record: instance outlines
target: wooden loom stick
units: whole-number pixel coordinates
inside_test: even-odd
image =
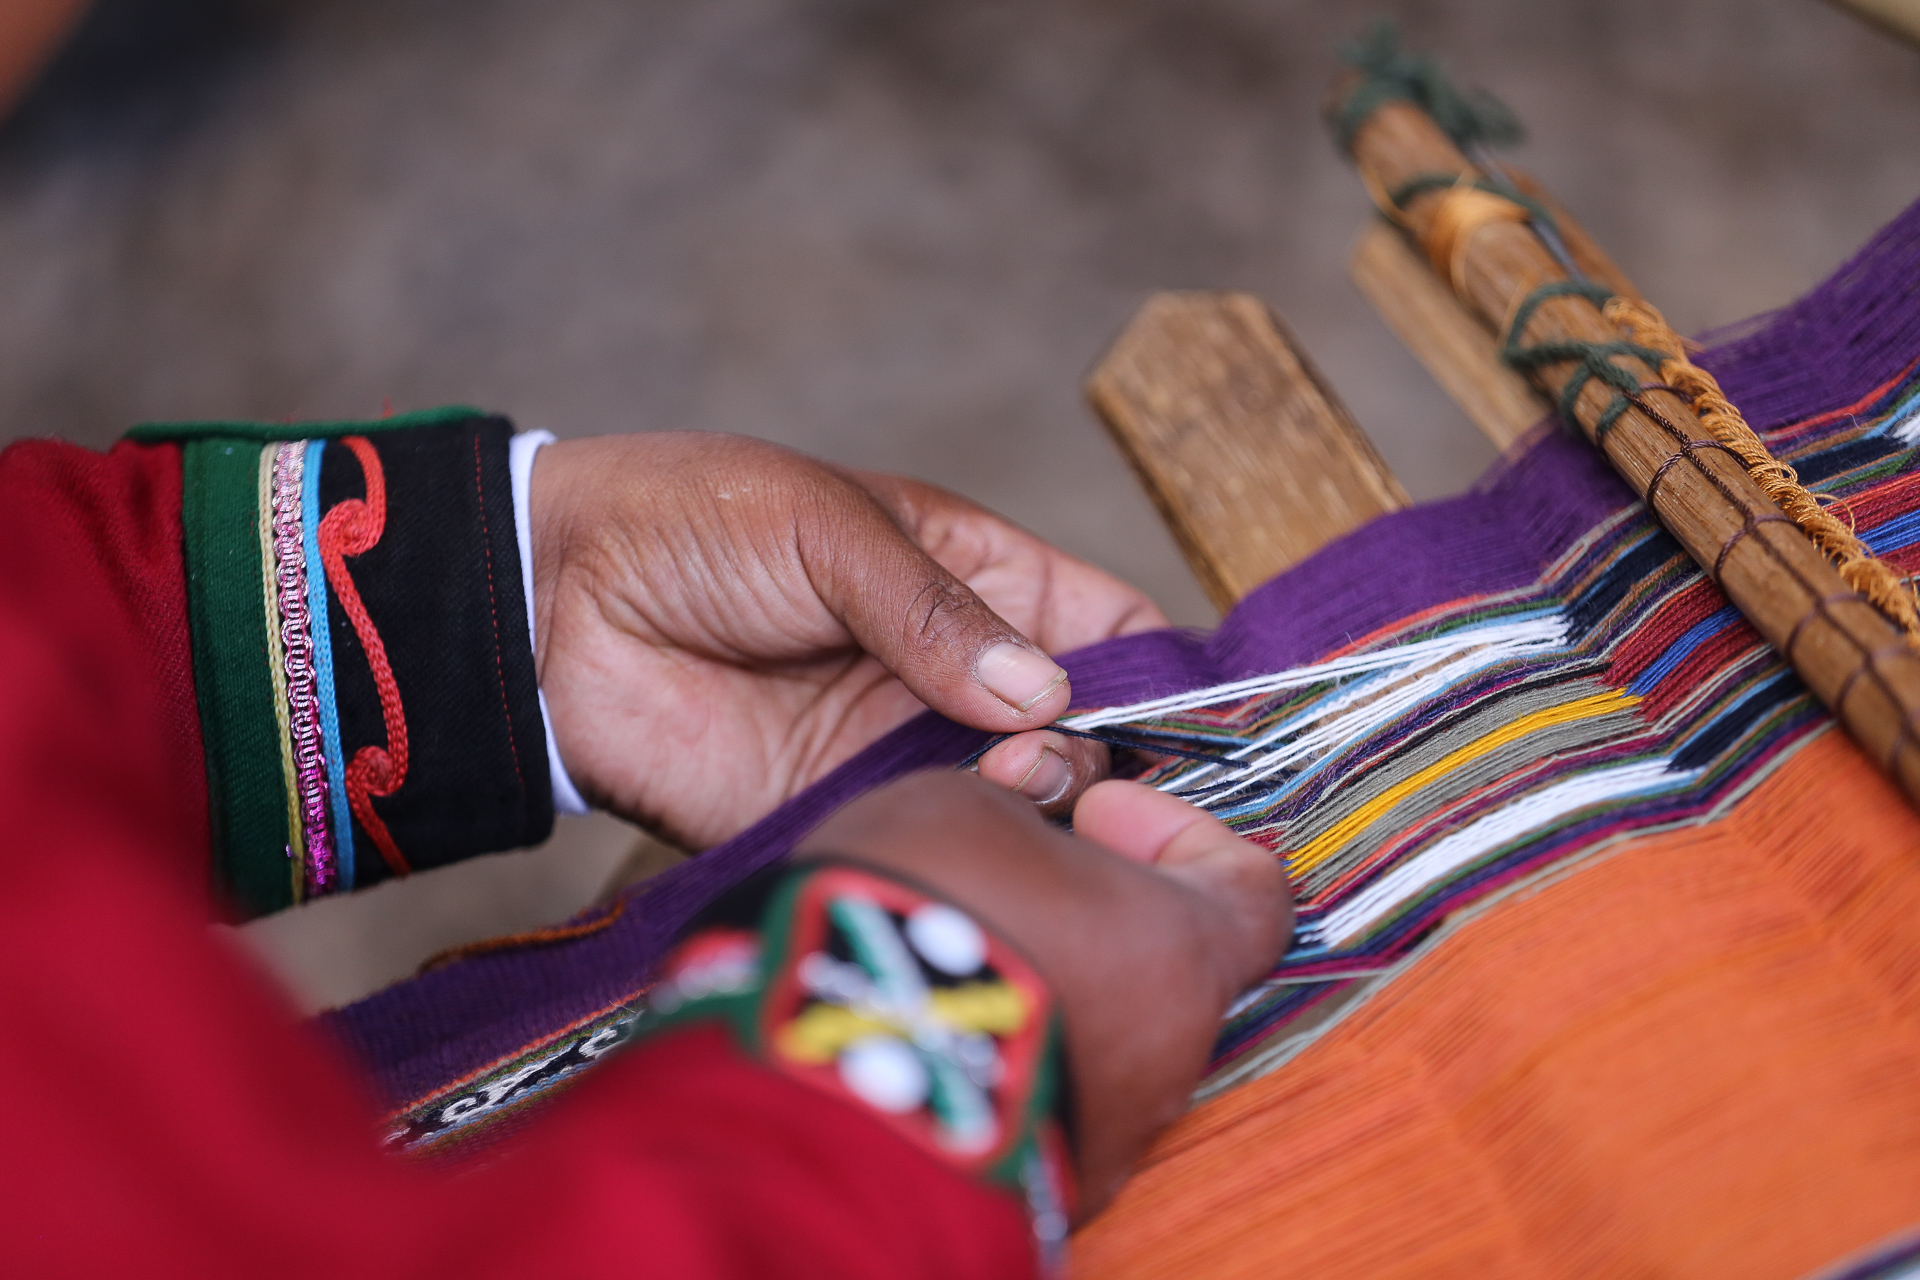
[[[1920,658],[1902,632],[1844,583],[1830,560],[1771,502],[1745,468],[1717,445],[1683,398],[1666,390],[1647,390],[1598,442],[1602,452],[1744,614],[1916,804],[1920,804],[1920,744],[1914,737],[1920,713]],[[1495,330],[1506,328],[1532,290],[1568,277],[1528,225],[1513,220],[1441,223],[1453,192],[1434,186],[1407,199],[1402,224],[1424,246],[1438,231],[1453,241],[1440,256],[1454,264],[1453,285],[1470,309]],[[1371,190],[1393,192],[1416,179],[1476,172],[1426,113],[1403,101],[1389,101],[1373,112],[1353,136],[1353,154]],[[1518,338],[1521,343],[1617,344],[1624,336],[1585,298],[1560,295],[1539,303]],[[1572,408],[1588,438],[1616,400],[1614,390],[1596,377],[1587,379]],[[1556,399],[1582,367],[1571,359],[1535,366],[1534,381]],[[1658,373],[1630,355],[1614,359],[1645,383],[1657,383]]]
[[[1145,303],[1087,380],[1087,396],[1141,480],[1213,602],[1224,610],[1272,575],[1303,559],[1330,540],[1409,501],[1398,481],[1268,308],[1258,298],[1236,293],[1170,292],[1155,295]]]
[[[1456,403],[1497,448],[1505,450],[1553,409],[1528,381],[1501,361],[1493,334],[1463,307],[1400,233],[1382,220],[1369,219],[1356,241],[1349,263],[1349,275],[1388,325]]]
[[[1349,262],[1349,276],[1394,332],[1497,448],[1505,450],[1552,411],[1552,405],[1522,376],[1501,360],[1493,333],[1467,309],[1402,235],[1382,219],[1370,219],[1357,238]],[[1588,277],[1606,284],[1617,293],[1637,299],[1640,293],[1590,236],[1537,180],[1523,170],[1506,166],[1502,175],[1523,193],[1548,209],[1571,257]]]
[[[1552,217],[1556,229],[1569,255],[1586,276],[1607,286],[1621,296],[1638,299],[1644,296],[1570,212],[1528,171],[1509,165],[1500,165],[1500,174],[1522,193],[1540,203]]]

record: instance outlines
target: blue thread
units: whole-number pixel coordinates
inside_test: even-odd
[[[1881,422],[1868,435],[1896,434],[1920,420],[1920,385],[1898,388],[1890,397],[1894,402],[1891,406],[1880,410]],[[1866,416],[1874,416],[1871,410]]]
[[[1710,638],[1741,620],[1739,610],[1727,605],[1688,630],[1663,653],[1660,658],[1631,683],[1628,690],[1638,696],[1645,697],[1674,669]]]
[[[345,790],[345,770],[332,665],[328,586],[318,544],[321,460],[327,441],[318,438],[307,443],[303,488],[303,542],[307,568],[308,600],[314,650],[314,664],[325,761],[341,892],[351,891],[356,881],[352,819]]]
[[[1913,512],[1897,517],[1859,535],[1863,541],[1877,557],[1903,549],[1916,541],[1920,541],[1920,512]]]

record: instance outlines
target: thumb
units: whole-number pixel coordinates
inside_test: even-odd
[[[946,570],[913,542],[871,497],[854,488],[853,497],[863,509],[852,519],[836,522],[832,536],[801,550],[818,597],[859,643],[928,706],[961,723],[997,732],[1017,732],[1049,724],[1066,711],[1071,695],[1067,674],[1046,654],[992,610],[970,587]]]
[[[1081,796],[1073,812],[1074,833],[1130,860],[1150,865],[1205,901],[1214,919],[1215,960],[1233,991],[1270,971],[1290,942],[1295,918],[1291,894],[1282,860],[1239,836],[1212,815],[1173,796],[1138,783],[1114,780],[1098,783]]]

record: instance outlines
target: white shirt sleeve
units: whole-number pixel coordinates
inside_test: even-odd
[[[512,437],[509,447],[509,463],[514,516],[524,592],[530,646],[534,636],[534,600],[530,513],[531,472],[539,449],[555,441],[554,434],[543,430],[521,432]],[[539,692],[539,705],[543,724],[554,806],[557,813],[582,815],[591,811],[569,776],[560,757],[544,692]]]

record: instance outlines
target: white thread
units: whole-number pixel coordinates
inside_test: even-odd
[[[1210,804],[1242,791],[1301,760],[1318,755],[1326,755],[1407,714],[1487,668],[1522,655],[1537,654],[1545,645],[1502,645],[1471,652],[1423,675],[1418,668],[1401,676],[1401,687],[1366,700],[1362,697],[1378,682],[1371,682],[1337,699],[1333,710],[1360,701],[1352,712],[1336,717],[1248,764],[1232,786],[1207,798]],[[1260,740],[1263,745],[1275,740],[1272,731]],[[1206,770],[1196,770],[1189,778],[1200,776]]]
[[[1489,852],[1586,807],[1643,793],[1682,789],[1699,777],[1699,771],[1673,771],[1664,759],[1631,763],[1570,778],[1511,802],[1448,835],[1398,866],[1302,931],[1313,943],[1338,947],[1420,893]]]
[[[1920,406],[1911,401],[1900,407],[1907,411],[1902,419],[1888,428],[1888,432],[1904,444],[1911,446],[1920,441]]]
[[[1302,761],[1330,753],[1401,716],[1450,687],[1497,663],[1565,647],[1566,621],[1555,611],[1462,630],[1421,641],[1121,707],[1107,708],[1063,719],[1063,726],[1079,729],[1144,721],[1224,702],[1237,701],[1352,676],[1371,677],[1343,687],[1225,754],[1222,762],[1203,765],[1159,785],[1171,794],[1188,794],[1203,786],[1231,785],[1204,798],[1206,808]],[[1244,759],[1262,753],[1243,766],[1225,763]]]
[[[1462,630],[1422,641],[1220,685],[1125,706],[1100,709],[1063,719],[1060,723],[1069,728],[1086,729],[1153,718],[1233,700],[1249,698],[1431,658],[1442,658],[1470,649],[1498,643],[1509,643],[1523,647],[1547,647],[1565,643],[1566,624],[1556,613]]]

